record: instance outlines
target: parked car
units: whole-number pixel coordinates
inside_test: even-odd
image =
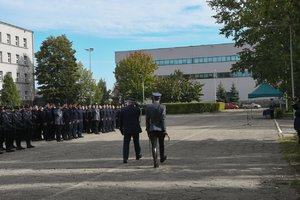
[[[256,109],[261,108],[261,105],[254,103],[250,103],[252,104],[244,104],[243,103],[242,108],[247,109]]]
[[[225,109],[239,109],[239,106],[232,103],[226,103],[225,105]]]

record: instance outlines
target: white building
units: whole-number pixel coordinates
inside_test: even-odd
[[[23,101],[28,102],[33,101],[34,95],[34,61],[33,38],[33,31],[22,28],[9,24],[0,21],[0,89],[2,89],[3,78],[6,73],[11,73],[12,77],[16,84],[21,97]]]
[[[239,60],[238,52],[242,50],[235,47],[233,43],[229,43],[225,44],[206,45],[182,47],[166,48],[140,50],[124,51],[115,52],[115,62],[117,63],[127,57],[125,56],[136,51],[143,51],[152,55],[153,60],[158,64],[158,68],[154,73],[159,77],[167,76],[171,74],[176,70],[180,70],[187,76],[198,81],[202,84],[204,84],[202,92],[203,94],[202,101],[207,102],[211,102],[216,100],[216,89],[220,82],[222,83],[226,91],[229,92],[233,83],[234,83],[236,88],[239,92],[240,100],[248,100],[248,94],[254,90],[256,83],[249,72],[241,73],[231,73],[231,67],[235,62]]]

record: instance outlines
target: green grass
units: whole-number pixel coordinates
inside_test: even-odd
[[[296,171],[296,174],[300,174],[300,144],[299,144],[296,136],[292,136],[290,137],[285,137],[280,139],[280,146],[281,152],[282,152],[284,157]],[[295,180],[292,181],[291,185],[299,191],[300,191],[300,180],[295,175]]]

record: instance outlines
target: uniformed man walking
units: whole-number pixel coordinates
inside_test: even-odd
[[[123,143],[123,163],[127,163],[127,162],[129,155],[129,148],[131,137],[133,138],[134,145],[136,157],[136,160],[138,160],[142,157],[141,152],[141,148],[139,142],[139,135],[142,131],[140,124],[140,113],[141,113],[139,108],[135,106],[135,104],[134,100],[129,100],[128,102],[128,106],[123,108],[120,113],[120,131],[123,136],[124,136]]]
[[[166,129],[165,119],[166,117],[166,107],[160,104],[161,94],[159,93],[152,93],[152,101],[153,103],[146,108],[146,130],[152,146],[152,153],[154,164],[154,168],[160,167],[159,166],[157,160],[157,141],[159,142],[160,160],[162,164],[167,158],[164,151],[164,139],[167,134]]]

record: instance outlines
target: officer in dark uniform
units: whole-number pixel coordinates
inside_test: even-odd
[[[24,137],[25,132],[24,115],[24,110],[19,107],[20,106],[15,106],[14,108],[13,117],[13,121],[14,133],[16,145],[16,150],[21,150],[25,149],[25,148],[21,146],[21,141]]]
[[[298,139],[298,143],[300,143],[300,114],[299,99],[296,97],[294,97],[292,106],[294,111],[295,111],[294,116],[295,114],[294,123],[294,128],[297,132]]]
[[[33,128],[33,124],[32,111],[32,107],[30,106],[25,106],[25,109],[23,113],[24,127],[24,135],[26,143],[26,147],[29,148],[34,148],[34,147],[31,143]]]
[[[77,126],[78,124],[77,131],[77,135],[79,138],[83,138],[82,134],[83,132],[83,126],[84,114],[83,107],[80,105],[78,105],[77,108],[77,115],[78,121]]]
[[[69,105],[65,104],[63,106],[62,112],[63,110],[64,126],[63,131],[66,132],[62,135],[66,137],[62,139],[67,140],[68,140],[72,139],[72,135],[70,133],[71,122],[71,118],[68,106]]]
[[[0,107],[0,154],[2,154],[2,151],[5,150],[4,145],[3,147],[5,140],[5,138],[3,128],[2,115],[4,111],[4,109],[1,105]]]
[[[86,111],[86,131],[88,134],[92,133],[92,105],[89,105],[87,110]]]
[[[13,117],[12,112],[11,114],[12,108],[13,107],[8,106],[4,107],[4,113],[3,111],[1,116],[2,118],[1,122],[2,121],[3,128],[5,140],[5,146],[6,152],[14,152],[14,150],[12,150],[13,146],[14,136]]]
[[[153,103],[147,106],[146,111],[146,129],[147,133],[152,145],[152,154],[154,162],[154,168],[156,168],[159,166],[157,160],[157,141],[159,142],[160,160],[161,164],[162,163],[167,159],[167,157],[164,152],[164,139],[167,133],[166,132],[166,126],[165,122],[166,114],[166,107],[160,104],[161,94],[159,93],[152,93],[152,101]]]
[[[135,102],[133,99],[129,99],[131,100],[128,100],[128,106],[123,108],[120,113],[120,131],[123,136],[124,136],[123,143],[123,163],[127,163],[127,162],[129,155],[129,147],[131,139],[132,137],[133,139],[136,157],[136,160],[138,160],[142,157],[141,152],[141,148],[139,142],[139,135],[142,131],[140,124],[140,110],[139,108],[135,106]]]

